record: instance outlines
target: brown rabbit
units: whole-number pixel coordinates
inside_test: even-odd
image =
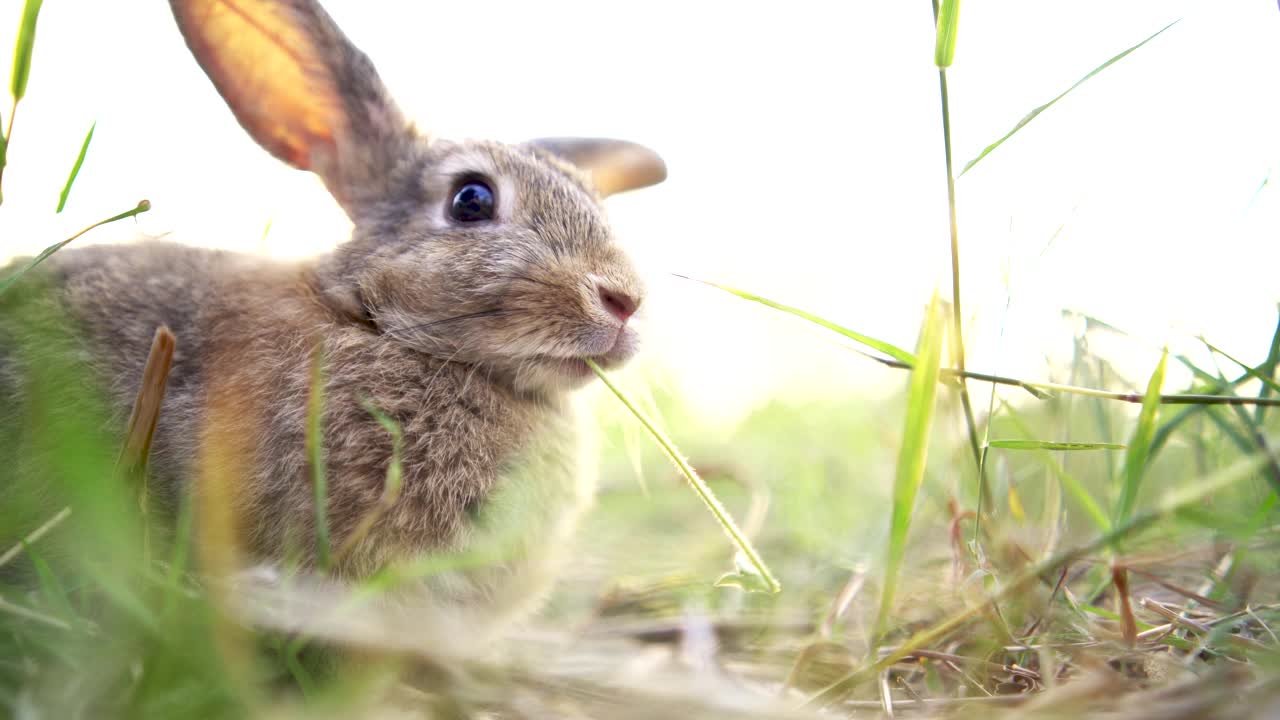
[[[171,0],[176,21],[194,55],[249,135],[281,161],[317,173],[354,223],[353,237],[334,252],[305,263],[291,263],[157,242],[62,251],[10,291],[64,312],[77,330],[81,345],[70,349],[105,386],[117,421],[128,417],[155,328],[167,324],[179,342],[152,454],[151,493],[158,506],[172,510],[197,479],[233,483],[200,494],[205,502],[229,502],[244,554],[260,561],[278,560],[287,546],[313,548],[315,506],[304,439],[314,351],[320,346],[325,370],[324,445],[332,548],[345,548],[333,570],[344,577],[362,577],[391,560],[429,552],[472,551],[501,563],[437,583],[459,602],[485,602],[500,610],[536,595],[549,574],[544,567],[591,496],[592,476],[584,463],[569,391],[590,380],[587,357],[609,368],[629,359],[637,343],[628,321],[645,296],[640,279],[611,234],[601,203],[603,196],[660,182],[666,169],[655,153],[629,142],[593,139],[539,140],[520,145],[436,140],[417,131],[394,105],[371,64],[314,0]],[[394,444],[366,403],[393,419],[403,431],[403,487],[396,501],[362,538],[352,535],[363,520],[378,512]],[[18,333],[0,314],[0,389],[19,400],[23,363],[3,350]]]

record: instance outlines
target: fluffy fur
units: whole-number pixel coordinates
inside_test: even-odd
[[[179,340],[152,454],[152,498],[171,511],[196,477],[216,476],[218,438],[236,437],[234,486],[218,493],[230,501],[243,549],[253,558],[274,562],[292,547],[309,563],[314,530],[312,488],[304,439],[314,351],[321,349],[325,370],[324,444],[333,548],[346,544],[361,521],[380,510],[393,439],[362,404],[368,401],[396,421],[403,433],[403,489],[393,505],[334,569],[343,576],[360,577],[391,560],[433,551],[478,552],[505,560],[485,570],[436,579],[436,589],[460,602],[515,606],[518,597],[534,597],[550,559],[590,497],[591,476],[582,459],[570,391],[590,379],[584,357],[608,366],[623,362],[635,352],[635,334],[605,299],[605,293],[639,303],[645,294],[637,273],[612,238],[591,173],[608,171],[611,189],[627,189],[627,168],[609,164],[609,144],[591,140],[591,165],[573,165],[573,141],[557,140],[553,147],[431,140],[400,118],[368,61],[312,1],[241,2],[279,23],[303,46],[288,56],[323,61],[301,69],[320,86],[314,106],[337,115],[323,131],[297,142],[285,119],[263,115],[271,89],[225,76],[218,33],[204,33],[209,2],[174,0],[175,12],[189,44],[249,133],[280,158],[319,173],[355,222],[353,237],[334,252],[307,262],[288,263],[161,242],[64,250],[10,291],[25,299],[0,307],[0,338],[22,338],[20,318],[37,306],[70,317],[79,339],[71,346],[15,351],[0,343],[0,389],[12,408],[21,408],[23,363],[50,351],[71,355],[104,386],[117,425],[128,416],[155,327],[167,324]],[[478,177],[491,185],[498,207],[492,221],[461,223],[450,218],[449,203],[459,184]],[[631,187],[660,180],[660,160],[638,146],[612,141],[648,173]]]

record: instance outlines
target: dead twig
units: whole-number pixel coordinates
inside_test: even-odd
[[[147,520],[148,509],[147,466],[152,442],[158,422],[176,347],[176,338],[169,328],[162,325],[156,329],[128,426],[125,443],[117,460],[115,471],[118,478],[134,485],[143,522],[143,549],[146,560],[150,561],[150,545],[149,524]]]
[[[160,326],[156,330],[128,425],[126,439],[116,464],[117,473],[143,485],[139,488],[140,500],[145,510],[145,474],[151,445],[158,421],[176,346],[176,338],[166,326]]]

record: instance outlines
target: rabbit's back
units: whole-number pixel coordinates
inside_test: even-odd
[[[173,511],[180,496],[180,485],[191,473],[199,442],[200,420],[205,402],[205,381],[212,336],[240,323],[238,307],[259,302],[256,298],[228,297],[228,293],[240,293],[244,285],[271,288],[290,270],[282,265],[240,255],[164,242],[144,242],[135,244],[92,246],[61,251],[21,279],[0,303],[0,386],[14,416],[4,420],[12,435],[23,430],[24,397],[31,391],[34,367],[58,367],[73,375],[61,381],[74,384],[85,395],[102,400],[110,437],[119,441],[135,400],[155,332],[159,326],[168,326],[178,339],[159,424],[151,447],[152,500]]]

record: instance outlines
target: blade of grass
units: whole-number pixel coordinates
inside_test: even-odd
[[[25,548],[33,544],[68,518],[72,512],[71,507],[64,507],[48,520],[0,556],[0,568],[22,553]]]
[[[1032,121],[1040,114],[1051,107],[1081,85],[1096,75],[1154,39],[1180,21],[1175,20],[1154,33],[1145,39],[1111,58],[1091,71],[1060,94],[1046,103],[1035,108],[1025,116],[1010,130],[1003,136],[988,146],[976,157],[967,163],[959,175],[961,177],[971,169],[990,153]]]
[[[1160,401],[1160,393],[1164,380],[1168,355],[1165,351],[1150,378],[1139,418],[1125,455],[1122,491],[1116,509],[1117,524],[1127,519],[1132,513],[1145,472],[1150,449],[1153,440]]]
[[[38,622],[61,630],[70,631],[74,628],[61,619],[44,614],[21,605],[14,604],[0,597],[0,612],[8,613],[24,619]]]
[[[670,459],[717,521],[747,565],[757,573],[765,588],[772,593],[778,593],[782,588],[751,543],[713,492],[677,450],[674,444],[611,380],[603,370],[593,361],[587,358],[586,362],[605,385],[645,428]]]
[[[1049,450],[1070,451],[1093,450],[1123,450],[1126,446],[1121,444],[1093,442],[1064,442],[1033,440],[1007,439],[996,439],[989,442],[989,447],[1014,450]]]
[[[946,327],[939,299],[935,296],[930,302],[917,347],[918,363],[910,376],[904,432],[899,454],[894,487],[894,499],[886,564],[875,634],[878,641],[886,632],[896,593],[896,587],[905,552],[907,537],[918,491],[923,481],[936,402],[939,366]]]
[[[891,356],[892,359],[879,357],[856,350],[860,354],[888,367],[909,370],[913,369],[915,359],[912,354],[893,345],[846,328],[804,310],[773,301],[753,294],[747,291],[683,275],[672,273],[677,277],[720,289],[731,294],[804,319]],[[962,378],[1021,388],[1039,399],[1051,399],[1055,393],[1066,393],[1135,404],[1143,404],[1146,394],[1117,392],[1069,384],[1020,380],[1016,378],[944,367],[940,371],[940,379],[952,382]],[[1160,404],[1205,406],[1224,405],[1260,406],[1268,407],[1280,406],[1280,397],[1255,398],[1199,393],[1161,394]],[[1209,389],[1215,391],[1228,386],[1214,383]],[[1246,381],[1247,377],[1230,382],[1231,387]]]
[[[339,563],[345,557],[359,544],[378,521],[392,508],[399,497],[403,483],[402,445],[403,445],[401,428],[396,421],[376,407],[371,401],[366,398],[361,400],[361,404],[389,434],[392,440],[392,457],[387,469],[382,496],[374,509],[367,513],[340,546],[335,556]]]
[[[36,26],[43,0],[26,0],[24,8],[15,49],[11,80],[11,94],[15,102],[24,98],[29,79],[31,59],[34,47]],[[12,125],[12,113],[10,119],[10,128]]]
[[[109,569],[95,565],[87,568],[89,576],[94,580],[96,585],[118,610],[157,639],[162,636],[161,626],[153,611],[139,594],[139,588],[133,578],[127,578],[121,575],[118,568]]]
[[[42,596],[51,608],[54,615],[72,625],[80,624],[80,618],[71,602],[70,595],[64,586],[45,559],[31,547],[27,546],[26,551],[37,577]]]
[[[1150,453],[1153,458],[1164,446],[1173,433],[1184,423],[1202,412],[1209,410],[1212,406],[1204,405],[1193,405],[1183,409],[1162,423],[1154,436]],[[1214,394],[1233,389],[1250,378],[1246,373],[1227,383],[1215,383],[1207,388],[1209,392]]]
[[[894,359],[883,358],[856,350],[861,355],[889,367],[910,370],[914,367],[914,358],[910,353],[895,346],[845,328],[806,311],[779,303],[753,294],[747,291],[679,274],[672,273],[677,277],[717,288],[729,293],[802,318],[889,355]],[[1039,399],[1052,399],[1055,393],[1066,393],[1135,404],[1143,403],[1146,395],[1139,393],[1122,393],[1069,384],[1029,381],[1003,376],[944,367],[940,371],[940,378],[949,382],[963,378],[1021,388]],[[1280,398],[1247,398],[1201,393],[1161,394],[1160,404],[1206,406],[1225,405],[1261,406],[1265,407],[1280,406]],[[1216,382],[1208,388],[1212,393],[1229,387]],[[1232,387],[1246,381],[1246,376],[1230,382]]]
[[[7,127],[3,134],[4,151],[0,151],[0,185],[2,185],[3,174],[7,161],[7,146],[11,140],[18,103],[25,95],[30,73],[31,58],[34,47],[36,26],[43,0],[26,0],[24,7],[15,48],[11,79],[11,94],[13,99]],[[4,197],[0,192],[0,204]]]
[[[192,532],[195,512],[189,495],[183,499],[178,512],[173,535],[173,542],[166,571],[160,617],[168,620],[178,607],[179,595],[182,590],[182,577],[187,572],[192,540]]]
[[[806,311],[765,298],[743,290],[724,285],[677,274],[676,277],[708,285],[737,296],[796,316],[823,327],[885,354],[909,366],[914,364],[916,358],[908,352],[888,343],[840,326]]]
[[[1262,367],[1262,374],[1270,378],[1274,378],[1277,368],[1280,363],[1280,319],[1278,319],[1273,335],[1267,358]],[[1264,422],[1265,412],[1265,406],[1256,406],[1254,410],[1255,421],[1259,426]],[[1261,399],[1270,396],[1275,389],[1265,384],[1259,391],[1258,395]]]
[[[1238,366],[1249,376],[1261,382],[1265,388],[1274,391],[1280,391],[1280,385],[1272,378],[1265,374],[1267,363],[1257,369],[1249,366],[1211,343],[1203,337],[1199,337],[1200,341],[1212,352],[1220,355],[1232,363]],[[1280,338],[1280,334],[1275,337]]]
[[[3,132],[2,115],[0,115],[0,178],[3,174],[3,170],[7,163],[7,133]],[[0,205],[3,201],[3,197],[0,193]]]
[[[63,247],[92,230],[98,227],[147,212],[151,207],[150,202],[142,199],[135,208],[89,225],[65,240],[48,247],[24,266],[10,275],[0,280],[0,293],[4,292],[15,283],[23,275],[37,266]]]
[[[988,596],[981,602],[971,602],[968,607],[927,629],[917,633],[873,662],[853,672],[814,695],[806,705],[824,707],[845,698],[857,687],[916,651],[938,643],[988,610],[992,603],[998,603],[1024,590],[1027,586],[1040,580],[1045,574],[1110,547],[1153,524],[1251,477],[1265,459],[1259,456],[1251,456],[1217,472],[1195,485],[1172,492],[1153,510],[1136,514],[1085,544],[1064,550],[1028,567]]]
[[[953,62],[958,26],[958,19],[960,0],[942,0],[940,9],[936,11],[937,36],[935,43],[935,65],[942,70],[950,66]]]
[[[313,352],[310,389],[307,410],[306,452],[311,469],[314,510],[316,566],[323,572],[330,568],[330,541],[327,511],[328,507],[327,483],[323,439],[323,420],[325,384],[326,378],[323,345],[318,344]]]
[[[1051,451],[1044,449],[1037,449],[1038,455],[1045,464],[1054,474],[1063,488],[1071,495],[1098,528],[1100,532],[1108,532],[1111,527],[1111,522],[1102,508],[1085,486],[1069,472],[1063,463],[1059,463]],[[1012,421],[1023,434],[1031,434],[1031,429],[1017,411],[1006,408],[1005,417]],[[1055,517],[1048,522],[1058,522]]]
[[[68,198],[73,185],[80,171],[85,159],[96,128],[96,122],[94,120],[84,139],[77,157],[59,197],[59,201],[55,213],[61,213],[65,207]]]
[[[1053,460],[1049,466],[1063,487],[1072,497],[1085,513],[1102,532],[1107,531],[1113,526],[1102,507],[1083,484],[1057,462]]]
[[[1258,393],[1259,398],[1269,397],[1271,389],[1278,387],[1269,375],[1274,373],[1274,363],[1280,348],[1276,343],[1280,338],[1280,325],[1276,332],[1273,336],[1272,343],[1267,359],[1257,371],[1249,367],[1235,358],[1209,343],[1203,336],[1199,338],[1211,352],[1221,355],[1242,368],[1246,374],[1259,380],[1263,384]],[[1255,450],[1269,453],[1269,446],[1262,423],[1261,406],[1257,406],[1254,413],[1249,413],[1243,406],[1233,406],[1238,423],[1246,429],[1252,442],[1245,441],[1246,453]],[[1280,493],[1280,463],[1272,462],[1268,468],[1267,477],[1274,492]],[[1209,378],[1223,384],[1228,382],[1220,369],[1216,378]],[[1183,359],[1184,364],[1194,366],[1189,360]],[[1225,434],[1232,435],[1232,429],[1228,428]],[[1214,415],[1210,414],[1210,419],[1219,420]]]

